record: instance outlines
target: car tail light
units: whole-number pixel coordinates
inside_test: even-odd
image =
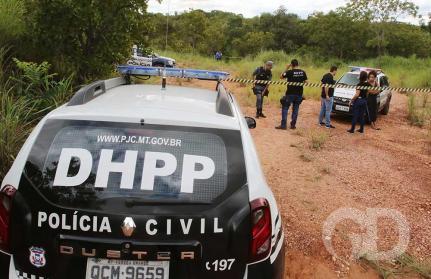
[[[0,192],[0,249],[7,252],[9,249],[9,237],[10,211],[12,203],[12,199],[16,192],[16,188],[10,185],[6,185]]]
[[[271,241],[272,231],[271,216],[269,204],[267,200],[262,198],[251,201],[250,207],[251,205],[252,231],[250,249],[250,262],[255,262],[263,259],[267,257],[270,252],[271,248]]]

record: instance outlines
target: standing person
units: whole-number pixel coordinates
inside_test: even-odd
[[[292,112],[292,119],[290,125],[290,129],[296,129],[296,124],[298,116],[299,111],[299,107],[302,102],[303,98],[303,86],[292,85],[288,85],[286,91],[284,104],[282,106],[282,116],[281,125],[276,127],[276,129],[287,130],[287,117],[289,108],[292,104],[293,111]],[[286,71],[281,74],[280,78],[285,79],[289,82],[307,83],[307,76],[306,72],[299,68],[299,63],[297,59],[293,59],[290,65],[287,66]]]
[[[272,80],[272,72],[273,62],[271,61],[267,61],[263,66],[256,68],[256,69],[253,73],[253,79],[256,80],[256,81],[253,87],[253,93],[255,94],[256,98],[256,118],[263,117],[261,118],[266,118],[266,117],[263,113],[263,102],[264,96],[268,96],[269,92],[268,90],[269,86],[269,84],[265,83],[259,83],[259,80],[265,81],[269,81]]]
[[[367,105],[367,101],[368,89],[356,89],[356,93],[348,105],[352,106],[353,103],[353,110],[352,127],[347,131],[350,133],[355,133],[355,127],[359,119],[360,127],[357,132],[364,133],[365,116],[364,116],[366,109]],[[368,76],[367,72],[363,71],[360,74],[359,80],[358,87],[363,86],[371,86],[368,82]]]
[[[222,52],[218,50],[215,54],[215,58],[217,61],[221,61],[222,59]]]
[[[319,125],[321,126],[325,125],[327,129],[331,128],[335,128],[331,123],[331,118],[330,120],[333,105],[334,97],[334,88],[322,87],[321,100],[321,110],[319,116]],[[332,85],[336,84],[334,78],[337,72],[337,66],[332,66],[329,73],[325,74],[321,80],[322,84]],[[325,116],[325,122],[322,121]]]
[[[377,97],[380,92],[381,91],[375,90],[368,90],[367,106],[368,110],[368,114],[369,120],[371,124],[371,128],[375,130],[381,130],[376,125],[377,116],[378,110]],[[373,70],[369,72],[368,77],[368,82],[371,86],[376,87],[378,86],[377,79],[377,72]]]

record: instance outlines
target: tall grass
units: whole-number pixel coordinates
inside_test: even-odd
[[[423,127],[427,125],[431,124],[431,98],[428,93],[423,93],[419,94],[413,94],[409,95],[408,104],[408,118],[411,124],[416,126]]]
[[[29,100],[23,97],[14,97],[12,90],[8,90],[4,91],[0,91],[0,171],[0,178],[2,178],[13,161],[18,151],[28,135],[35,121],[33,117],[34,109],[35,105]]]
[[[13,68],[17,69],[14,75],[10,75],[12,71],[5,70],[13,67],[11,65],[7,65],[1,55],[5,53],[4,49],[0,49],[0,69],[0,182],[6,173],[20,148],[35,124],[50,110],[64,103],[70,96],[72,92],[72,76],[58,80],[54,79],[55,75],[49,73],[49,65],[46,63],[39,64],[23,62],[16,60]]]

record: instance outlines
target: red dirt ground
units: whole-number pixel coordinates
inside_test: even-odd
[[[346,207],[362,210],[369,208],[388,208],[397,210],[405,216],[409,224],[410,230],[408,253],[414,256],[419,262],[431,259],[431,142],[427,130],[411,126],[407,120],[407,96],[394,92],[389,115],[379,116],[378,123],[382,130],[376,131],[367,126],[364,134],[350,134],[346,132],[350,125],[350,119],[343,117],[333,117],[333,124],[337,128],[329,130],[317,125],[317,117],[320,107],[320,102],[306,99],[301,105],[297,130],[280,131],[273,128],[280,122],[280,108],[278,104],[266,102],[264,111],[268,118],[257,120],[257,127],[252,132],[267,180],[277,200],[281,212],[287,246],[286,253],[286,278],[379,278],[378,274],[369,266],[357,260],[349,260],[346,256],[351,254],[351,245],[347,235],[364,231],[352,222],[337,227],[332,242],[338,257],[332,257],[325,248],[322,237],[322,228],[325,221],[331,213],[340,208]],[[378,247],[382,250],[390,250],[398,239],[398,232],[389,220],[379,220],[378,237]],[[254,116],[255,111],[240,93],[233,93],[239,101],[245,115]],[[311,147],[311,135],[321,136],[327,133],[327,139],[319,151]],[[238,84],[227,84],[233,92],[245,92]],[[205,83],[199,87],[214,88],[213,83]],[[420,278],[411,274],[404,274],[401,278]],[[192,80],[187,86],[196,85]]]
[[[378,278],[377,274],[367,267],[356,262],[333,259],[324,247],[321,234],[323,223],[334,210],[344,207],[355,208],[362,210],[369,208],[389,208],[398,210],[406,217],[410,227],[410,237],[409,252],[420,260],[431,257],[431,167],[430,144],[427,140],[427,131],[408,124],[406,116],[407,96],[395,93],[389,116],[380,116],[379,121],[380,131],[371,130],[368,126],[364,135],[357,133],[352,135],[346,132],[350,124],[349,119],[338,117],[333,118],[335,128],[329,131],[317,125],[317,116],[320,106],[320,102],[309,100],[304,101],[300,109],[300,116],[296,131],[281,131],[273,129],[280,119],[280,108],[274,104],[267,104],[265,108],[267,119],[259,119],[257,127],[252,133],[258,150],[267,180],[277,199],[282,215],[287,244],[287,278]],[[342,228],[334,238],[333,244],[338,255],[350,255],[350,242],[343,235],[354,232],[351,228]],[[379,247],[390,249],[397,240],[397,231],[389,225],[379,227]],[[320,135],[325,133],[329,135],[321,150],[311,148],[311,134]],[[243,107],[243,111],[248,115],[254,115],[254,109],[250,107]]]

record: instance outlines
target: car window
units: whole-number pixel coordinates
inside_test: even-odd
[[[356,86],[359,82],[359,75],[350,73],[347,73],[343,75],[338,82],[340,84]]]
[[[66,121],[59,128],[57,123],[49,125],[37,140],[26,167],[27,179],[34,180],[34,184],[42,194],[53,202],[63,205],[90,207],[103,206],[103,202],[112,199],[130,199],[154,202],[175,202],[210,203],[226,192],[232,191],[246,184],[245,168],[239,131],[230,131],[210,129],[156,126],[147,125],[143,127],[130,124],[126,127],[117,124],[95,123]]]

